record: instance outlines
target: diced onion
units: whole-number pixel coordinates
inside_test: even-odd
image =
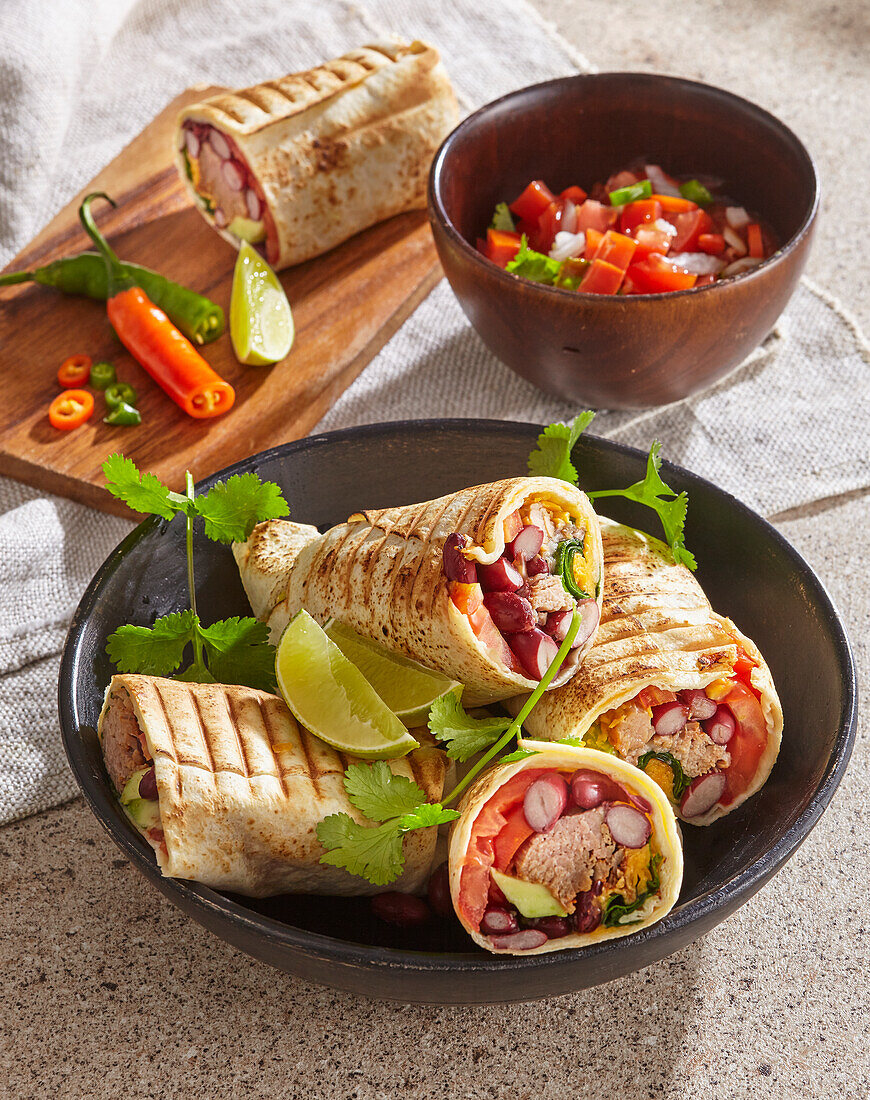
[[[644,168],[647,178],[651,181],[653,193],[676,197],[681,197],[679,189],[669,178],[658,165],[645,165]]]
[[[652,223],[652,227],[658,230],[666,233],[670,236],[677,236],[677,229],[675,225],[663,218],[659,218]]]
[[[585,250],[586,242],[585,233],[581,232],[574,234],[560,230],[555,236],[553,246],[549,253],[549,257],[560,262],[579,255]]]
[[[685,253],[670,253],[667,258],[671,262],[691,274],[699,275],[718,274],[725,266],[724,262],[713,255],[703,253],[687,252]]]
[[[577,230],[577,207],[570,199],[566,199],[563,213],[561,221],[562,231],[571,234],[575,234]]]
[[[723,236],[727,244],[733,248],[737,255],[741,257],[746,255],[747,247],[745,243],[735,231],[727,225],[723,229]]]
[[[763,259],[752,257],[744,257],[735,261],[723,269],[720,274],[723,278],[729,276],[739,274],[748,270],[762,263]]]
[[[752,219],[745,209],[746,208],[730,206],[725,209],[725,216],[728,223],[732,228],[737,229],[744,227],[750,223]]]

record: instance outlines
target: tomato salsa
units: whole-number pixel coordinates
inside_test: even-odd
[[[697,179],[677,180],[657,165],[647,164],[632,170],[622,170],[588,192],[574,184],[556,195],[543,180],[533,180],[512,203],[499,203],[485,239],[478,239],[477,247],[486,257],[508,271],[537,282],[586,293],[607,294],[650,294],[702,287],[754,268],[774,253],[778,244],[769,226]]]

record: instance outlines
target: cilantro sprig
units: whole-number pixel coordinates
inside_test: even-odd
[[[120,671],[166,676],[190,682],[222,682],[275,690],[274,649],[268,642],[268,627],[253,618],[233,617],[204,626],[197,613],[193,553],[193,522],[202,519],[207,538],[222,543],[246,540],[257,522],[287,515],[289,510],[278,486],[251,473],[234,476],[196,497],[192,477],[188,471],[184,494],[173,492],[151,473],[141,473],[130,459],[120,454],[112,454],[103,465],[108,491],[138,512],[152,514],[168,520],[181,512],[186,521],[186,551],[190,608],[160,617],[150,627],[128,624],[120,626],[107,640],[107,655]],[[192,661],[179,671],[187,652],[192,651]]]
[[[326,851],[319,862],[340,867],[379,886],[387,885],[400,875],[404,864],[403,837],[408,832],[454,820],[460,813],[446,806],[457,798],[484,767],[508,745],[559,670],[580,627],[581,618],[575,611],[567,634],[550,666],[515,718],[511,721],[470,719],[453,693],[435,702],[430,710],[430,728],[440,740],[449,742],[448,754],[462,761],[489,744],[488,748],[441,803],[426,803],[424,792],[408,778],[394,776],[385,762],[350,765],[345,773],[344,786],[350,800],[367,818],[380,824],[373,826],[360,825],[347,813],[332,814],[317,826],[317,838]]]
[[[660,455],[661,443],[655,439],[650,447],[645,478],[626,488],[588,492],[590,500],[619,496],[650,507],[658,514],[675,562],[693,570],[697,568],[696,558],[685,546],[684,533],[689,498],[685,491],[677,493],[664,482],[660,474],[661,460]],[[578,473],[571,460],[572,451],[581,434],[594,419],[595,413],[587,410],[579,414],[570,426],[559,423],[549,425],[538,438],[538,444],[528,458],[528,468],[531,474],[560,478],[574,485],[578,485]]]

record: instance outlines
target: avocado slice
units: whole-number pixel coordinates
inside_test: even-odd
[[[123,806],[135,825],[144,830],[161,827],[161,820],[158,801],[136,798]]]
[[[549,916],[566,916],[567,912],[559,903],[548,888],[542,885],[528,882],[492,869],[491,874],[493,879],[507,899],[525,917],[531,919]]]
[[[137,771],[133,773],[127,782],[120,796],[120,801],[122,805],[127,805],[135,800],[139,799],[139,784],[142,778],[149,769],[145,768]]]
[[[265,226],[262,220],[255,221],[237,215],[229,223],[227,227],[229,232],[251,244],[259,243],[265,239]]]

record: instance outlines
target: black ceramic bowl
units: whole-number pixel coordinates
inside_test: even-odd
[[[793,853],[823,813],[845,770],[854,738],[855,684],[849,645],[830,599],[808,565],[765,521],[705,480],[665,463],[666,481],[691,495],[686,542],[700,561],[698,575],[716,608],[730,615],[758,644],[768,660],[783,702],[785,726],[781,755],[765,788],[738,810],[708,828],[684,827],[686,874],[679,902],[666,919],[639,934],[588,949],[528,957],[497,957],[476,948],[454,920],[406,933],[373,919],[368,900],[286,896],[261,901],[221,894],[198,884],[162,878],[149,847],[122,813],[104,769],[94,727],[112,670],[105,655],[106,636],[124,622],[148,624],[157,616],[187,605],[183,525],[151,519],[141,524],[112,554],[91,583],[74,617],[61,666],[59,701],[63,738],[71,767],[93,811],[122,851],[170,900],[217,935],[261,960],[304,978],[363,995],[423,1003],[483,1003],[520,1001],[560,994],[613,979],[665,957],[709,930],[755,893]],[[226,474],[251,470],[282,485],[294,519],[329,526],[358,509],[427,499],[468,485],[522,473],[540,428],[496,421],[452,420],[376,425],[307,438],[257,455],[206,481],[204,487]],[[230,550],[199,537],[195,547],[199,610],[206,620],[249,612]],[[586,436],[574,451],[583,486],[590,489],[628,485],[643,476],[647,457],[634,449]],[[613,517],[645,528],[658,522],[647,509],[612,500]]]
[[[794,133],[768,112],[729,92],[692,81],[641,73],[605,73],[564,78],[521,89],[488,104],[463,121],[445,140],[434,160],[429,179],[429,215],[438,252],[447,277],[463,309],[485,343],[511,369],[549,393],[597,407],[620,408],[662,405],[710,386],[740,362],[769,333],[793,291],[808,256],[819,199],[818,179],[809,154]],[[483,235],[497,203],[514,200],[532,179],[542,179],[558,192],[574,183],[587,189],[640,159],[659,164],[674,175],[720,177],[730,197],[771,224],[781,245],[777,253],[751,272],[693,290],[641,296],[583,294],[538,284],[504,271],[478,253],[474,241]]]

